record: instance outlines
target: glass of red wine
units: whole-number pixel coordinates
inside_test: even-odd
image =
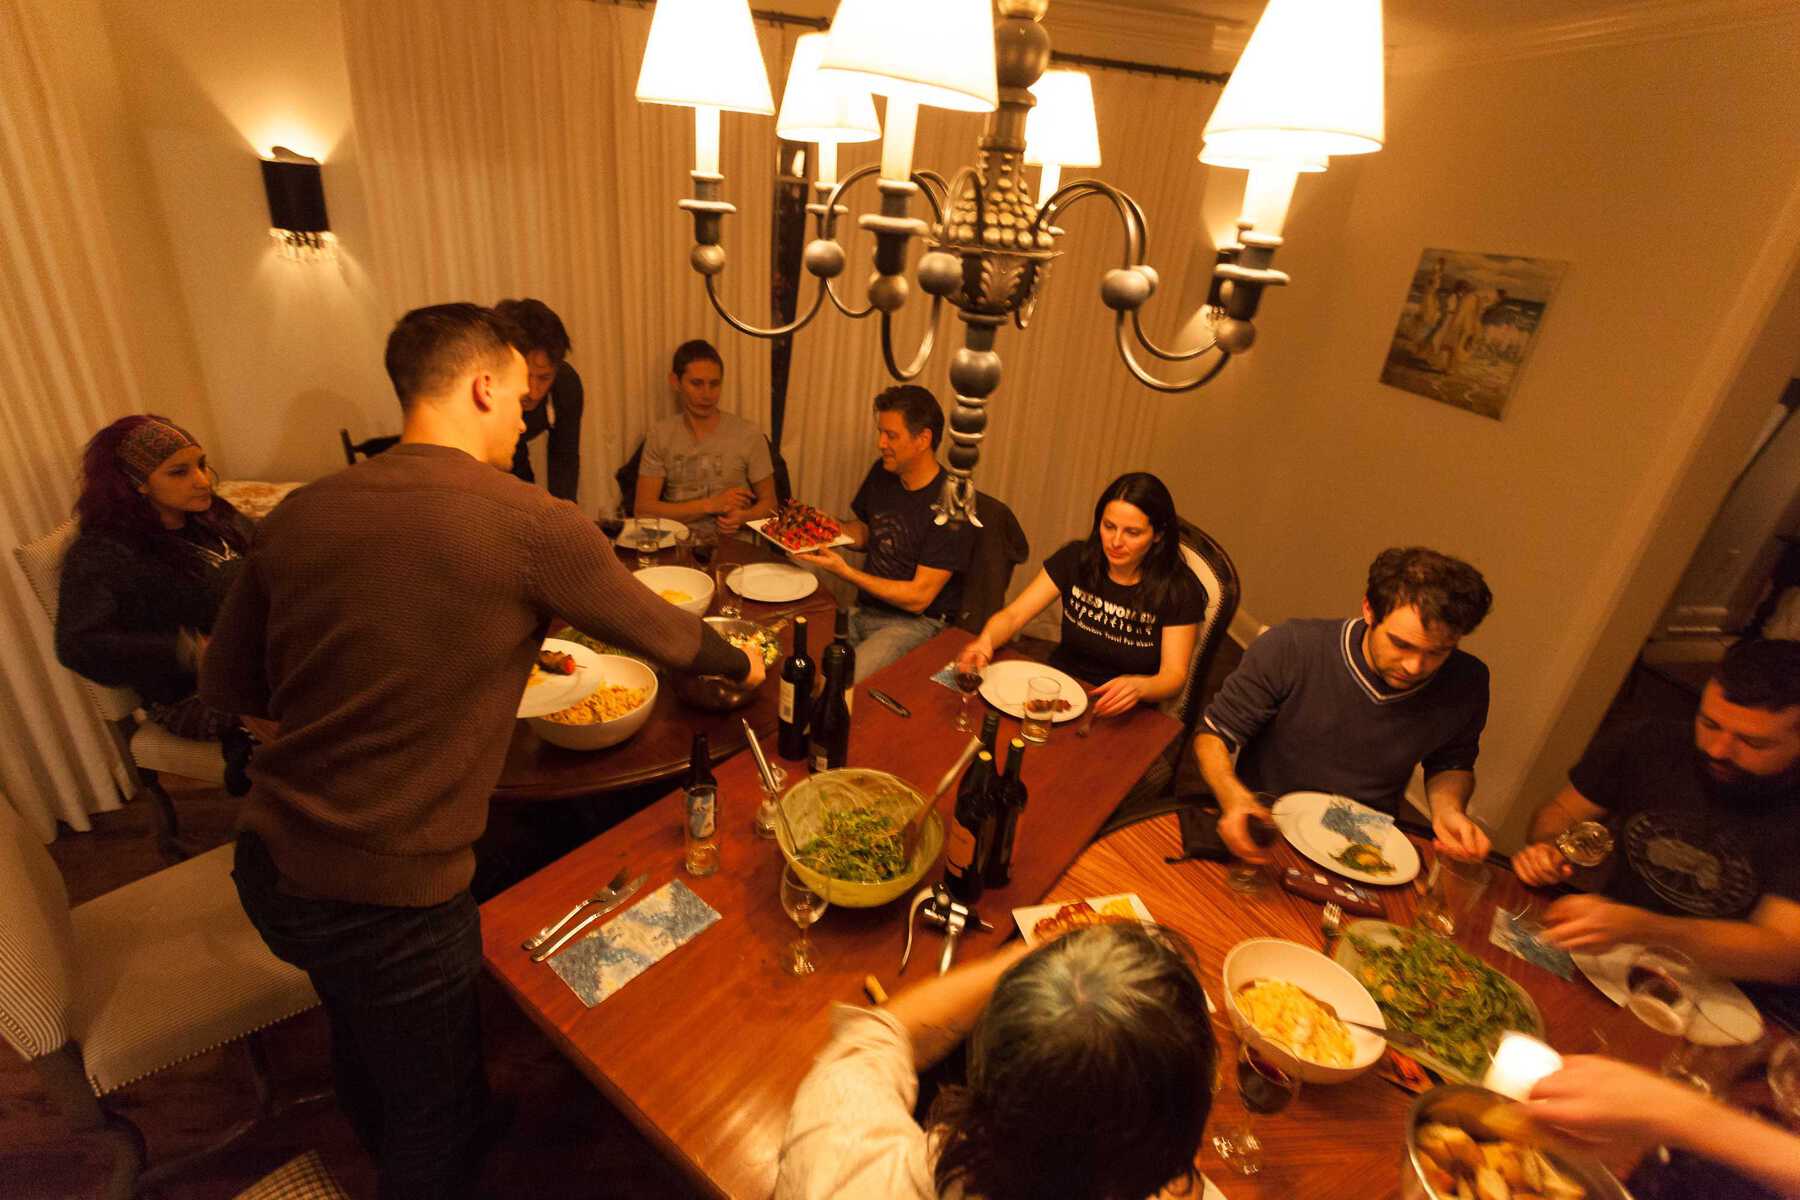
[[[1228,884],[1233,890],[1247,894],[1256,894],[1264,889],[1268,877],[1259,864],[1239,862],[1230,867],[1227,877]],[[1280,830],[1265,811],[1253,811],[1247,819],[1247,831],[1252,842],[1260,849],[1266,849],[1280,839]],[[1269,793],[1255,793],[1255,800],[1265,810],[1269,809],[1277,798]]]
[[[1281,1112],[1299,1092],[1300,1081],[1297,1075],[1282,1068],[1257,1051],[1247,1040],[1240,1043],[1236,1066],[1236,1082],[1239,1095],[1248,1114],[1266,1116]],[[1212,1145],[1226,1164],[1239,1173],[1248,1176],[1259,1172],[1263,1164],[1262,1144],[1247,1119],[1243,1124],[1218,1126],[1212,1134]]]
[[[975,728],[970,714],[972,700],[978,694],[983,681],[983,675],[979,670],[971,671],[964,670],[960,664],[952,664],[955,685],[961,697],[959,710],[953,728],[960,732],[974,732]]]

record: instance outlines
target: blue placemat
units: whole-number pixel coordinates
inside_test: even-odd
[[[1569,952],[1546,941],[1539,927],[1521,925],[1513,915],[1502,909],[1495,909],[1490,928],[1490,943],[1565,980],[1573,980],[1574,964]]]
[[[720,915],[677,879],[655,891],[617,917],[548,961],[549,965],[589,1008],[598,1004],[669,953],[689,941],[718,920]]]

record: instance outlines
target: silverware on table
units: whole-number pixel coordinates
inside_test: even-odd
[[[1090,695],[1088,706],[1077,727],[1076,732],[1078,737],[1085,738],[1090,735],[1091,727],[1096,714],[1094,703]]]
[[[586,908],[594,904],[606,904],[615,898],[629,877],[629,869],[622,867],[614,878],[604,887],[591,896],[582,900],[561,917],[547,925],[536,934],[526,939],[522,944],[522,949],[528,952],[535,951]]]
[[[1324,944],[1324,951],[1327,956],[1331,955],[1342,932],[1343,922],[1343,910],[1336,901],[1327,901],[1324,906],[1321,921],[1321,928]]]
[[[912,714],[906,706],[890,695],[883,691],[873,688],[866,688],[867,693],[870,697],[904,718],[909,718]]]
[[[623,886],[613,898],[599,905],[564,932],[549,946],[531,955],[532,962],[542,962],[554,955],[591,924],[616,909],[635,894],[647,880],[648,875],[639,875]]]

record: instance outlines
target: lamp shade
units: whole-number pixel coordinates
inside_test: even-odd
[[[656,4],[636,90],[638,101],[771,115],[775,112],[768,78],[747,0],[661,0]]]
[[[990,112],[998,107],[991,0],[841,0],[831,26],[821,70],[844,75],[849,86],[926,106],[965,111]]]
[[[1064,166],[1097,167],[1102,163],[1096,117],[1090,78],[1083,72],[1072,70],[1051,70],[1045,72],[1030,89],[1037,102],[1027,116],[1024,161],[1028,164],[1056,164]]]
[[[323,190],[321,165],[316,161],[278,147],[272,153],[277,157],[262,160],[261,167],[272,229],[295,233],[322,233],[331,231]]]
[[[797,39],[784,90],[777,125],[778,136],[789,141],[822,143],[859,142],[879,139],[881,131],[872,99],[866,89],[853,89],[844,75],[821,75],[818,70],[828,37],[823,33],[808,33]]]
[[[1205,127],[1204,139],[1210,152],[1242,159],[1285,159],[1293,163],[1321,156],[1358,154],[1379,150],[1385,138],[1383,34],[1381,0],[1270,0]]]
[[[1205,165],[1227,168],[1251,170],[1279,163],[1299,173],[1322,173],[1328,168],[1328,157],[1322,154],[1298,158],[1280,155],[1263,157],[1256,157],[1240,154],[1232,154],[1211,144],[1205,144],[1198,156],[1198,160]]]

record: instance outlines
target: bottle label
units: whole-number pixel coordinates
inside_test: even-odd
[[[811,747],[809,758],[809,767],[812,772],[817,773],[823,772],[829,769],[828,762],[828,751],[822,746],[816,744]]]
[[[960,821],[951,821],[947,845],[947,864],[958,871],[968,871],[974,862],[976,843],[975,835]]]
[[[794,721],[795,695],[795,686],[791,681],[781,680],[779,687],[779,718],[782,723],[791,725]]]
[[[854,689],[847,684],[844,690],[844,700],[846,712],[853,715],[854,693]]]
[[[687,824],[689,836],[697,840],[709,840],[714,835],[716,820],[716,790],[709,788],[695,788],[687,791],[685,796]]]

